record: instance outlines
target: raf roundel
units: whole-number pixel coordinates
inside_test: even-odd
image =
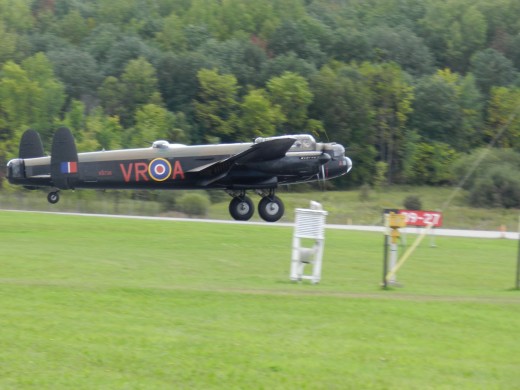
[[[171,174],[172,170],[171,164],[165,159],[161,158],[156,158],[149,163],[148,170],[149,174],[152,179],[156,181],[163,181],[169,178]]]

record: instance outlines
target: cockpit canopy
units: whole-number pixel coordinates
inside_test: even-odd
[[[284,136],[270,137],[259,137],[255,139],[254,144],[259,143],[275,139],[286,138],[295,138],[296,140],[290,149],[290,152],[311,151],[316,151],[316,142],[313,136],[306,134],[301,134],[297,135]]]

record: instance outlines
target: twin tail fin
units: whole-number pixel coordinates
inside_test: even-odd
[[[42,142],[39,134],[36,130],[29,129],[24,132],[21,139],[19,147],[19,158],[24,159],[41,157],[45,156]]]
[[[62,189],[73,189],[79,174],[78,165],[78,156],[75,141],[71,131],[67,128],[61,126],[54,135],[52,144],[51,155],[51,179],[55,187]]]

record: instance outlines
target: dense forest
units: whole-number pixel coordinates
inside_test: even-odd
[[[514,0],[275,0],[0,0],[0,163],[16,155],[20,134],[29,127],[40,131],[46,145],[57,127],[71,127],[81,150],[142,147],[159,138],[182,143],[231,142],[278,134],[311,133],[318,139],[343,143],[355,164],[352,174],[338,182],[341,187],[382,182],[427,185],[455,184],[475,161],[482,163],[479,177],[467,183],[474,189],[474,204],[520,207],[520,1]],[[495,149],[482,161],[477,152],[490,145]]]

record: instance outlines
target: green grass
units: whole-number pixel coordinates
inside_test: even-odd
[[[287,227],[118,219],[25,213],[0,212],[0,389],[428,389],[511,389],[520,383],[518,341],[520,292],[513,289],[516,267],[517,242],[510,240],[484,240],[437,237],[435,249],[425,239],[397,276],[405,287],[381,290],[383,238],[380,234],[327,229],[322,279],[319,285],[289,283],[292,229]]]

